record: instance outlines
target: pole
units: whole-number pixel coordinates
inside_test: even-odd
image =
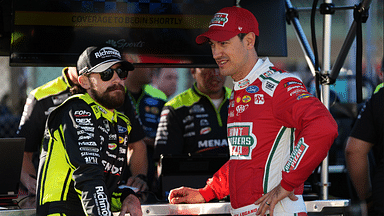
[[[337,77],[339,74],[340,70],[343,65],[350,48],[355,38],[356,35],[357,23],[355,19],[352,24],[345,40],[337,58],[335,62],[331,72],[330,75],[331,80],[335,81]],[[365,10],[365,9],[369,8],[370,5],[372,0],[364,0],[361,4],[359,11]]]
[[[304,53],[305,60],[306,60],[311,72],[314,77],[315,75],[315,71],[316,71],[314,67],[315,63],[315,58],[304,32],[297,17],[294,13],[295,10],[292,5],[290,1],[291,0],[286,0],[286,7],[289,19],[289,20],[292,24],[294,28],[296,36],[298,39],[300,45]]]
[[[332,14],[324,14],[323,31],[323,57],[322,74],[328,75],[331,68],[331,28]],[[328,160],[328,156],[322,161],[321,172],[321,199],[326,200],[328,199],[328,166],[329,168]],[[330,91],[330,86],[326,84],[327,85],[322,85],[322,102],[329,111]],[[333,0],[325,0],[324,3],[331,4]]]

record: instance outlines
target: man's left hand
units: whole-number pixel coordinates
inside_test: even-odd
[[[299,200],[298,199],[294,194],[292,190],[292,192],[285,190],[280,184],[266,194],[264,195],[255,202],[255,205],[260,205],[256,215],[265,215],[266,211],[269,210],[269,212],[270,216],[273,216],[273,213],[275,205],[281,200],[287,197],[288,197],[293,201]]]
[[[135,195],[131,194],[124,199],[122,206],[119,216],[125,216],[125,214],[130,213],[131,216],[141,216],[143,215],[140,202],[138,198]]]

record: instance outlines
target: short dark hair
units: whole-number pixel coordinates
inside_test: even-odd
[[[258,37],[259,36],[255,35],[256,39],[255,37],[255,45],[254,46],[257,53],[258,51],[258,44],[259,42]],[[240,38],[241,42],[248,33],[239,33],[238,36]]]
[[[83,94],[87,92],[85,89],[78,84],[73,85],[70,89],[71,96],[72,95],[79,94]]]

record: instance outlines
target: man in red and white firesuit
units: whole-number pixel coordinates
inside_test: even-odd
[[[230,160],[209,180],[204,188],[194,189],[184,187],[172,190],[169,196],[170,203],[198,203],[207,202],[215,198],[220,199],[230,194],[231,214],[236,216],[255,215],[307,215],[305,204],[302,197],[303,187],[305,181],[326,156],[328,151],[338,134],[337,125],[329,112],[319,100],[308,92],[300,79],[282,70],[275,68],[268,58],[258,58],[257,52],[258,22],[252,13],[245,9],[237,7],[226,7],[216,13],[210,23],[209,30],[195,38],[198,44],[209,42],[213,55],[222,75],[231,76],[234,81],[234,89],[230,99],[228,114],[228,135],[230,150]]]

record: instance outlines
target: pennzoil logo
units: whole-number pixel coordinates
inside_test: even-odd
[[[287,163],[284,168],[285,173],[286,172],[289,172],[296,169],[304,155],[308,149],[310,147],[304,142],[304,138],[300,138],[299,142],[298,143],[292,152],[290,157]]]
[[[242,101],[243,103],[247,103],[251,101],[252,99],[249,95],[245,95],[244,97],[243,95]]]
[[[209,27],[213,26],[217,26],[224,27],[224,26],[228,21],[228,14],[226,13],[216,13],[212,19],[210,23]]]

